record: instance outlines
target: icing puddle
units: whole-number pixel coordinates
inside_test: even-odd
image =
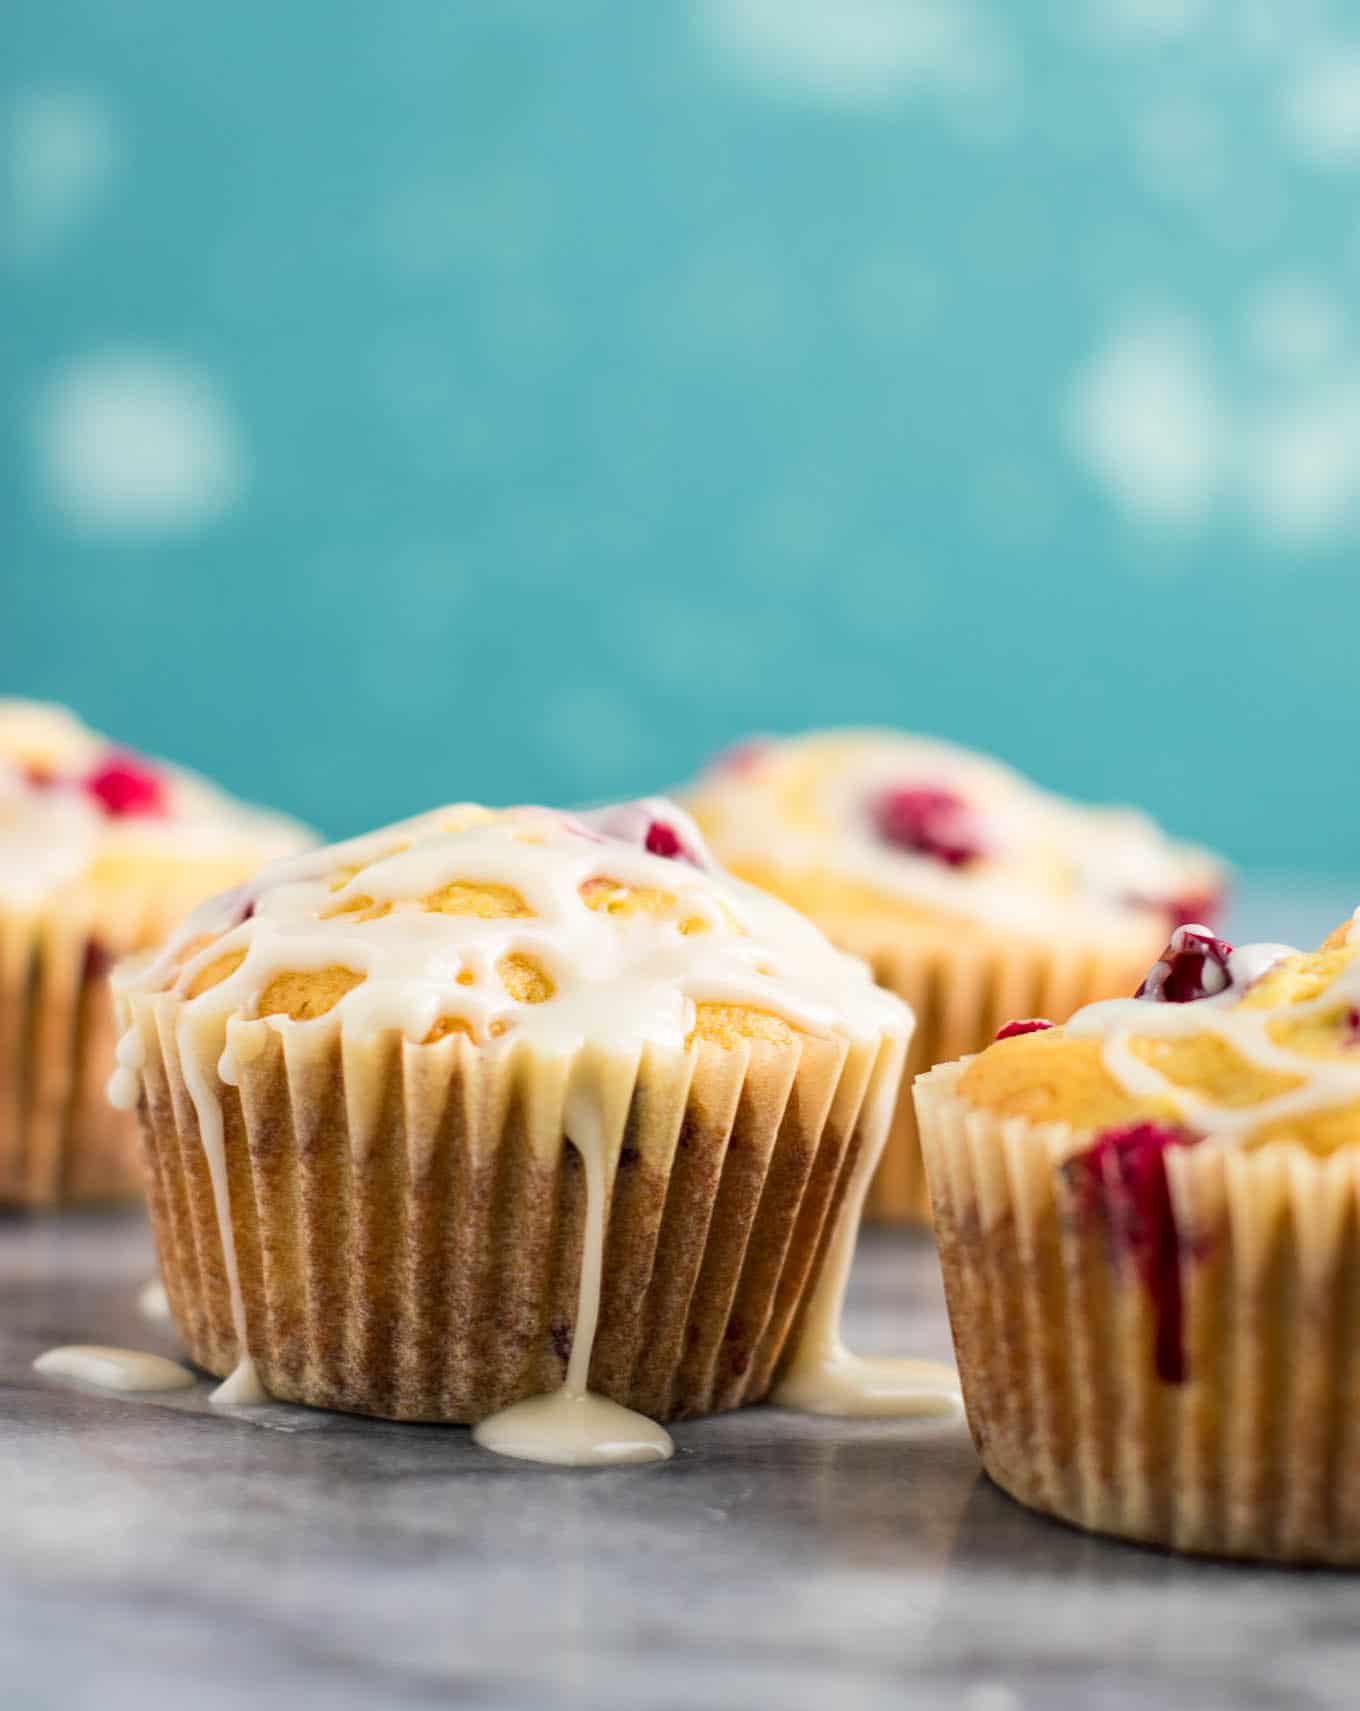
[[[181,1364],[165,1357],[128,1349],[99,1345],[67,1345],[48,1350],[33,1361],[34,1369],[45,1376],[70,1379],[118,1394],[162,1392],[188,1388],[196,1383],[195,1375]]]

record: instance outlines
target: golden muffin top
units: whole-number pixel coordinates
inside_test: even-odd
[[[767,886],[818,916],[875,914],[1035,933],[1154,935],[1181,921],[1212,918],[1224,885],[1224,870],[1208,852],[1171,842],[1147,817],[1133,810],[1085,807],[1051,795],[996,761],[944,743],[892,732],[851,730],[746,742],[719,759],[685,797],[720,860],[750,881]]]
[[[964,1101],[1000,1116],[1066,1124],[1079,1131],[1103,1130],[1145,1119],[1170,1120],[1201,1137],[1254,1147],[1288,1141],[1320,1154],[1360,1141],[1360,928],[1352,917],[1311,953],[1272,943],[1233,948],[1201,926],[1181,926],[1135,996],[1088,1005],[1060,1028],[1039,1021],[1011,1023],[963,1072],[957,1088]]]
[[[250,883],[199,909],[159,955],[125,964],[115,976],[116,990],[171,995],[189,1020],[271,1021],[283,1027],[339,1024],[348,1036],[397,1029],[411,1042],[434,1043],[454,1033],[487,1047],[527,1040],[553,1054],[593,1044],[605,1049],[683,1048],[696,1036],[730,1046],[747,1037],[788,1044],[798,1033],[861,1039],[908,1035],[912,1020],[905,1006],[873,985],[863,964],[834,950],[817,929],[787,906],[718,870],[693,823],[675,806],[660,799],[573,815],[534,806],[495,811],[469,804],[448,807],[356,839],[273,864]]]
[[[130,880],[143,880],[160,864],[190,863],[231,868],[216,878],[218,886],[241,871],[304,847],[312,839],[296,822],[242,805],[189,773],[116,747],[59,706],[0,698],[0,905],[30,909],[74,883],[112,889]]]

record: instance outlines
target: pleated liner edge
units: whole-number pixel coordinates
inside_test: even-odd
[[[287,1023],[267,1028],[263,1050],[242,1065],[239,1090],[222,1086],[229,1195],[251,1350],[268,1389],[278,1398],[394,1418],[469,1422],[563,1381],[576,1319],[585,1211],[584,1169],[564,1130],[564,1101],[579,1062],[541,1057],[525,1046],[489,1053],[458,1037],[416,1046],[391,1033],[367,1042],[344,1041],[338,1027],[304,1030]],[[587,1066],[608,1095],[611,1171],[599,1325],[591,1362],[591,1388],[659,1419],[685,1417],[754,1402],[768,1393],[822,1260],[862,1138],[859,1120],[876,1080],[894,1067],[889,1044],[807,1040],[791,1051],[759,1042],[731,1051],[702,1042],[675,1058],[653,1052]],[[178,999],[165,995],[125,1003],[148,1048],[141,1111],[149,1205],[174,1321],[194,1361],[214,1373],[228,1373],[238,1356],[210,1176],[177,1052]]]
[[[919,1079],[915,1091],[950,1319],[970,1427],[987,1474],[1021,1502],[1091,1530],[1205,1554],[1306,1562],[1360,1563],[1360,1144],[1323,1159],[1283,1144],[1252,1151],[1206,1143],[1166,1154],[1178,1237],[1186,1379],[1178,1384],[1159,1380],[1154,1364],[1155,1305],[1130,1256],[1109,1235],[1110,1222],[1079,1206],[1060,1164],[1093,1137],[972,1109],[954,1091],[963,1065],[951,1063]]]

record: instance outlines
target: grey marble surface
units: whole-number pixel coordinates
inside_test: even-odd
[[[503,1462],[476,1449],[465,1430],[392,1425],[291,1408],[223,1414],[208,1409],[206,1381],[179,1395],[122,1401],[37,1377],[29,1363],[47,1345],[79,1339],[174,1351],[172,1333],[139,1320],[135,1295],[153,1267],[149,1241],[137,1215],[0,1223],[0,1703],[9,1711],[108,1711],[406,1707],[807,1708],[949,1707],[954,1711],[1097,1707],[1290,1708],[1354,1705],[1360,1695],[1360,1580],[1340,1574],[1196,1563],[1084,1536],[1025,1513],[979,1476],[963,1423],[830,1423],[765,1408],[677,1427],[678,1458],[658,1468],[582,1473]],[[945,1355],[949,1344],[933,1254],[925,1238],[870,1234],[856,1274],[851,1330],[861,1348]]]
[[[30,1361],[53,1343],[91,1340],[176,1353],[171,1332],[140,1320],[135,1299],[154,1262],[140,1215],[0,1221],[0,1705],[4,1711],[337,1710],[447,1706],[837,1711],[946,1707],[951,1711],[1277,1711],[1360,1705],[1360,1575],[1195,1562],[1085,1536],[1026,1513],[981,1478],[961,1419],[922,1424],[825,1422],[765,1408],[676,1427],[677,1459],[663,1467],[582,1473],[501,1461],[476,1449],[465,1430],[392,1425],[291,1408],[221,1413],[207,1407],[208,1382],[172,1396],[120,1401],[37,1377]],[[933,1252],[927,1238],[869,1233],[856,1268],[849,1331],[863,1350],[948,1357],[948,1335]],[[1314,944],[1351,906],[1337,888],[1255,885],[1240,892],[1230,933]]]

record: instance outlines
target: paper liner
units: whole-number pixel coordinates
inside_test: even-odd
[[[954,932],[938,924],[902,925],[878,917],[814,917],[833,943],[869,962],[877,982],[909,1003],[917,1022],[890,1134],[866,1204],[866,1217],[881,1222],[928,1222],[931,1214],[911,1089],[914,1078],[933,1066],[982,1049],[1006,1021],[1038,1015],[1061,1023],[1085,1003],[1132,994],[1162,947],[1164,936],[1156,929],[1145,943],[1124,943],[1115,950],[1081,942],[1042,944],[997,932],[980,941],[975,930]]]
[[[81,885],[66,887],[39,910],[28,913],[0,909],[0,1206],[42,1207],[63,1203],[131,1198],[141,1189],[136,1119],[110,1107],[105,1096],[118,1038],[106,974],[117,957],[155,944],[203,894],[188,872],[183,879],[98,889]]]
[[[239,1089],[221,1087],[231,1213],[250,1349],[269,1393],[283,1399],[400,1419],[471,1422],[563,1382],[576,1320],[585,1210],[584,1168],[566,1136],[568,1091],[587,1071],[607,1113],[608,1213],[599,1319],[590,1368],[590,1388],[661,1420],[753,1402],[768,1393],[815,1275],[860,1141],[860,1110],[878,1067],[897,1067],[893,1044],[808,1040],[790,1050],[758,1042],[733,1051],[702,1043],[679,1057],[646,1052],[638,1059],[544,1059],[525,1046],[490,1053],[460,1037],[414,1046],[392,1033],[358,1044],[333,1029],[231,1021],[229,1031],[252,1030],[257,1054],[241,1064]],[[216,1374],[230,1373],[239,1356],[211,1181],[179,1055],[179,1001],[166,995],[125,999],[148,1047],[142,1104],[150,1211],[174,1321],[194,1361]]]
[[[1064,1127],[996,1117],[965,1105],[954,1092],[963,1064],[941,1066],[916,1083],[916,1100],[959,1372],[973,1438],[988,1475],[1021,1502],[1089,1529],[1197,1553],[1294,1561],[1360,1563],[1360,1146],[1323,1159],[1286,1145],[1248,1151],[1207,1142],[1166,1154],[1179,1239],[1186,1380],[1168,1384],[1155,1376],[1153,1302],[1128,1255],[1110,1240],[1109,1221],[1077,1203],[1060,1163],[1093,1139]]]

